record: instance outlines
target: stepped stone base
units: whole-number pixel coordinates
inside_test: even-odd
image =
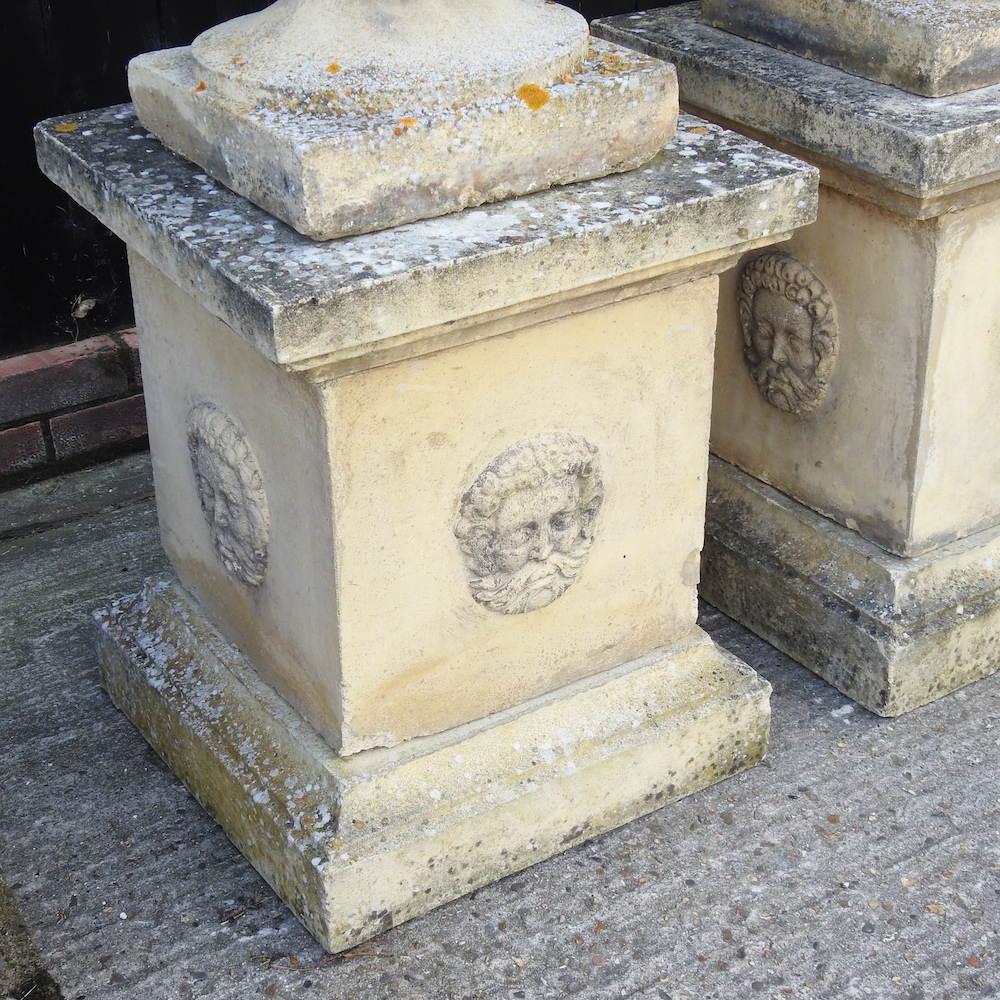
[[[319,240],[370,232],[546,188],[633,169],[654,156],[674,135],[678,114],[676,74],[671,64],[596,40],[581,70],[550,87],[500,93],[461,108],[406,106],[375,114],[342,114],[334,119],[307,111],[241,107],[200,79],[189,47],[146,53],[129,64],[129,86],[141,123],[173,150],[202,167],[209,175],[306,235]]]
[[[767,749],[770,685],[698,629],[658,651],[481,721],[394,747],[339,758],[286,702],[260,681],[238,651],[207,622],[197,604],[174,582],[148,582],[141,594],[120,599],[96,615],[104,683],[116,703],[323,946],[333,953],[759,762]]]
[[[1000,565],[1000,528],[987,529],[918,557],[906,558],[893,555],[719,459],[713,458],[710,465],[706,540],[702,563],[702,597],[878,715],[896,717],[1000,669],[1000,594],[994,567]]]

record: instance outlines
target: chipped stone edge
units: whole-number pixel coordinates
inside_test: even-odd
[[[655,653],[486,719],[394,748],[339,758],[294,711],[257,677],[239,653],[220,637],[176,583],[149,580],[140,594],[123,598],[95,614],[103,683],[117,704],[323,946],[335,953],[415,916],[759,762],[767,750],[770,685],[698,629]]]
[[[1000,669],[1000,528],[990,529],[914,558],[893,555],[714,456],[710,461],[706,533],[700,596],[879,716],[898,716]]]

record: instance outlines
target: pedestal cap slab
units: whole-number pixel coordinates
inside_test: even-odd
[[[497,0],[489,4],[435,0],[280,0],[265,10],[210,29],[187,48],[148,53],[129,64],[129,85],[141,121],[170,147],[203,167],[209,174],[305,234],[320,239],[373,231],[549,187],[634,168],[649,158],[673,135],[677,113],[676,77],[671,66],[604,43],[591,44],[585,20],[567,8],[537,0]]]
[[[972,200],[996,197],[995,183],[1000,176],[1000,86],[989,86],[947,98],[929,99],[885,86],[723,31],[703,22],[696,1],[674,7],[594,21],[593,34],[676,63],[684,104],[693,110],[721,120],[821,166],[824,181],[899,212],[919,218],[931,217]]]
[[[524,303],[634,274],[650,275],[684,260],[749,241],[773,239],[813,220],[818,179],[815,170],[748,139],[685,116],[681,134],[641,170],[491,205],[450,218],[434,219],[321,245],[303,237],[170,152],[141,127],[130,105],[41,122],[35,133],[40,166],[48,176],[187,293],[273,362],[300,367],[364,357],[369,365],[385,359],[385,351],[416,353],[436,349],[445,329],[453,341],[474,335],[461,330]]]
[[[1000,3],[990,0],[759,0],[701,0],[705,22],[737,34],[843,70],[923,96],[943,96],[1000,83]]]

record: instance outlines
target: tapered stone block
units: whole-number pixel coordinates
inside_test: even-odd
[[[995,403],[1000,387],[1000,286],[993,277],[1000,262],[999,89],[988,87],[933,101],[723,32],[701,20],[697,3],[596,23],[595,32],[677,62],[683,102],[714,118],[815,163],[822,170],[818,219],[776,252],[750,255],[722,281],[713,406],[712,450],[720,458],[829,519],[827,559],[764,575],[774,586],[753,586],[754,600],[738,595],[764,566],[784,565],[784,550],[752,559],[750,539],[777,545],[779,507],[759,501],[748,479],[726,479],[726,496],[750,489],[742,504],[728,503],[716,512],[717,523],[728,525],[746,544],[730,545],[711,531],[702,594],[875,711],[894,715],[996,669],[997,621],[984,597],[1000,584],[988,540],[1000,521],[1000,414]],[[820,566],[850,559],[840,526],[868,541],[875,565],[895,568],[940,563],[940,575],[948,575],[953,544],[983,547],[974,573],[956,575],[951,589],[934,591],[952,610],[936,609],[935,641],[913,640],[922,612],[902,612],[880,653],[870,643],[863,602],[884,600],[874,578],[858,574],[858,619],[849,601],[834,630]],[[962,4],[932,3],[933,17],[953,18]]]

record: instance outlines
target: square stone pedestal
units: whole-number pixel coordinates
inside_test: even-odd
[[[114,698],[324,944],[337,949],[758,760],[767,736],[766,688],[708,640],[694,623],[704,509],[718,275],[748,249],[774,242],[813,218],[816,171],[698,119],[682,118],[677,138],[642,170],[319,246],[221,187],[147,135],[127,106],[41,124],[37,133],[42,168],[129,243],[162,539],[180,584],[148,589],[101,616],[105,681]]]
[[[712,472],[728,503],[715,508],[717,530],[710,530],[702,594],[877,713],[895,715],[999,668],[996,646],[1000,623],[986,610],[1000,579],[992,557],[992,532],[1000,523],[1000,408],[1000,286],[995,277],[1000,261],[1000,86],[987,87],[943,99],[918,97],[708,26],[694,4],[598,22],[594,32],[677,62],[682,103],[816,164],[822,172],[818,218],[775,253],[749,255],[722,281],[711,440],[714,454],[830,520],[827,530],[812,533],[808,561],[778,545],[792,508],[765,501],[749,479]],[[855,582],[832,597],[826,582],[841,559]],[[972,570],[954,571],[954,544],[960,544]],[[887,580],[920,580],[910,597]],[[762,565],[785,566],[789,572],[760,576]],[[871,572],[857,571],[857,551]],[[932,608],[934,641],[925,631]],[[870,615],[868,605],[892,611]],[[985,615],[974,628],[969,616]]]

